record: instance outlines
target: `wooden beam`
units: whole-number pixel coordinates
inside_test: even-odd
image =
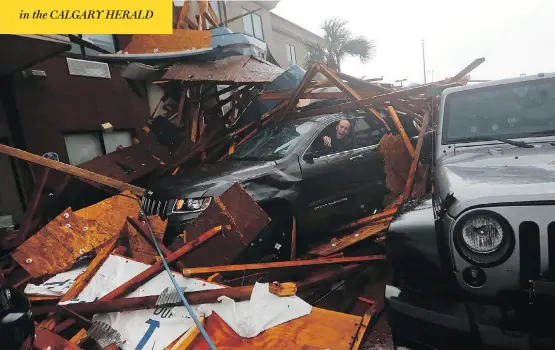
[[[458,73],[453,77],[447,80],[447,82],[456,82],[462,79],[463,78],[479,66],[485,61],[485,58],[479,58],[475,60],[461,71]]]
[[[355,341],[351,349],[354,350],[358,350],[360,347],[364,338],[364,336],[370,323],[374,317],[374,316],[377,312],[377,308],[376,304],[374,304],[368,308],[363,317],[361,322],[360,327],[355,337]]]
[[[411,193],[415,178],[418,165],[420,160],[420,156],[423,145],[424,137],[426,131],[428,127],[430,117],[430,113],[431,112],[427,111],[424,116],[423,124],[420,131],[416,147],[415,152],[409,173],[407,178],[407,182],[402,196],[403,200],[409,199]]]
[[[84,339],[88,337],[87,331],[84,329],[82,329],[76,333],[69,341],[71,343],[78,346]]]
[[[406,98],[409,96],[425,93],[429,87],[433,86],[432,83],[409,88],[367,98],[357,101],[348,102],[337,105],[325,107],[322,108],[304,111],[296,114],[299,117],[304,117],[341,112],[350,110],[359,109],[361,105],[367,106],[401,98]],[[449,86],[442,86],[442,88],[447,87]]]
[[[348,97],[344,92],[340,91],[341,92],[314,92],[302,93],[299,98],[302,99],[340,99]],[[264,93],[259,96],[261,100],[289,100],[294,95],[286,93],[277,93],[275,94],[270,91],[265,93]],[[359,92],[360,96],[365,98],[377,96],[374,92]]]
[[[160,295],[154,295],[143,297],[121,298],[111,300],[99,300],[91,302],[68,304],[63,306],[74,313],[83,314],[99,314],[147,309],[152,308],[167,308],[171,307],[182,306],[181,300],[161,304],[157,304]],[[217,302],[220,297],[225,296],[237,301],[250,300],[254,285],[234,287],[190,292],[185,292],[184,295],[189,304],[194,305]],[[284,297],[296,295],[297,287],[295,283],[287,282],[285,283],[273,283],[269,284],[269,292],[277,296]],[[64,312],[64,309],[59,305],[45,305],[32,308],[32,312],[36,316],[54,312]]]
[[[390,208],[376,214],[362,218],[345,225],[341,226],[337,231],[342,231],[363,226],[368,224],[373,223],[382,219],[392,217],[397,211],[397,207],[393,207],[395,208]]]
[[[328,67],[322,64],[320,70],[323,75],[327,77],[329,81],[333,83],[353,100],[357,102],[362,100],[362,97],[353,89],[349,85],[345,83]],[[385,126],[386,130],[391,131],[389,126],[378,112],[373,108],[365,106],[361,104],[360,107],[368,112],[373,115],[380,122]]]
[[[415,152],[414,148],[396,112],[394,108],[388,105],[387,109],[397,128],[402,139],[406,146],[407,150],[411,157],[413,157]]]
[[[101,298],[102,301],[111,300],[130,293],[157,275],[164,267],[162,261],[159,261],[133,278]],[[216,226],[202,234],[196,239],[190,242],[179,249],[166,258],[168,265],[173,263],[182,256],[200,245],[221,232],[224,228],[230,230],[231,226]]]
[[[183,274],[187,276],[220,272],[258,270],[295,267],[346,263],[359,263],[371,261],[384,260],[386,256],[380,255],[376,255],[372,256],[351,257],[343,258],[323,258],[306,260],[265,263],[238,265],[215,266],[207,267],[188,268],[183,270]]]
[[[209,12],[205,12],[204,11],[203,16],[207,22],[208,21],[212,27],[216,27],[218,26],[211,16]]]
[[[210,15],[215,23],[214,26],[218,27],[221,23],[221,20],[216,13],[212,6],[210,2],[208,4],[208,11]]]
[[[179,19],[177,25],[177,29],[179,29],[183,27],[185,20],[185,19],[187,16],[188,9],[189,5],[189,1],[187,0],[185,0],[179,16]]]
[[[206,19],[204,15],[207,11],[207,1],[200,0],[198,1],[197,1],[199,8],[199,16],[200,14],[199,22],[199,26],[201,30],[207,30],[208,28],[206,24]]]
[[[281,119],[286,115],[292,111],[296,106],[300,96],[311,81],[314,76],[319,72],[320,66],[319,64],[312,64],[308,70],[305,74],[301,82],[286,106]]]
[[[194,22],[194,21],[187,17],[184,18],[184,19],[187,23],[189,28],[194,30],[198,30],[199,28],[198,24]]]
[[[81,179],[93,182],[100,185],[121,191],[127,190],[138,196],[143,196],[146,191],[142,188],[128,184],[124,182],[102,175],[83,169],[56,161],[48,159],[38,155],[4,145],[0,145],[0,153],[37,164],[52,169],[74,176]]]

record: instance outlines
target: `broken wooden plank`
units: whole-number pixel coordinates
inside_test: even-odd
[[[66,309],[78,314],[89,314],[119,312],[155,308],[167,308],[171,307],[182,306],[181,300],[166,303],[158,304],[159,295],[128,298],[122,298],[111,300],[99,300],[91,302],[69,304],[62,306]],[[185,292],[184,295],[189,304],[193,305],[218,302],[218,298],[225,296],[237,301],[250,300],[254,285],[238,287],[231,287],[218,289],[189,292]],[[284,297],[296,295],[297,287],[295,283],[286,282],[288,283],[273,283],[269,284],[269,292],[277,296]],[[59,305],[51,305],[49,306],[38,306],[32,308],[33,314],[37,316],[53,312],[64,312],[64,309]]]
[[[321,65],[320,70],[321,73],[328,78],[329,81],[333,83],[353,100],[357,101],[357,102],[362,100],[362,97],[353,89],[349,85],[345,83],[328,67],[324,65]],[[375,109],[371,107],[365,106],[361,103],[360,107],[368,112],[375,117],[378,121],[382,123],[386,129],[386,130],[391,131],[389,126],[382,117]]]
[[[311,254],[321,256],[327,256],[340,251],[347,247],[359,242],[367,238],[378,234],[385,231],[389,226],[391,218],[385,218],[370,225],[362,228],[347,236],[337,239],[335,239],[331,242],[317,247],[308,252]]]
[[[292,218],[291,243],[290,261],[291,260],[295,260],[296,258],[296,253],[297,233],[297,229],[296,218],[294,215]]]
[[[377,221],[385,218],[392,217],[397,211],[397,206],[392,208],[387,208],[380,212],[370,216],[362,218],[340,227],[337,231],[342,231],[354,228],[363,226]]]
[[[482,57],[475,60],[470,64],[458,73],[453,77],[447,80],[449,82],[455,82],[460,80],[463,78],[479,66],[486,60]]]
[[[411,193],[413,184],[416,176],[416,171],[420,161],[420,156],[423,145],[424,140],[424,136],[428,126],[430,117],[430,112],[427,110],[424,116],[423,125],[420,131],[416,147],[415,152],[407,180],[406,186],[404,190],[402,198],[404,199],[408,199]]]
[[[359,346],[361,345],[368,327],[373,318],[376,313],[376,306],[375,304],[371,306],[370,306],[367,311],[364,315],[361,322],[360,327],[356,335],[354,344],[353,345],[352,350],[357,350],[361,347]]]
[[[189,6],[189,1],[187,0],[185,0],[181,9],[177,25],[178,30],[179,29],[183,28],[184,22],[185,24],[185,19],[187,16],[187,14]]]
[[[145,189],[117,180],[89,171],[73,166],[56,161],[18,149],[3,145],[0,144],[0,153],[37,164],[52,169],[69,174],[78,178],[96,183],[97,184],[121,191],[128,190],[136,195],[141,196],[145,193]]]
[[[300,96],[311,81],[314,76],[319,72],[319,64],[316,63],[311,65],[305,74],[297,89],[287,103],[282,116],[285,116],[293,110],[296,106],[298,102]]]
[[[143,284],[147,282],[158,274],[164,267],[162,261],[159,261],[146,270],[142,272],[133,278],[109,293],[99,300],[112,300],[126,294],[130,293]],[[229,230],[231,226],[216,226],[205,232],[196,239],[183,246],[183,247],[176,251],[166,258],[166,263],[171,264],[185,254],[191,251],[218,234],[222,232],[224,229]]]
[[[343,99],[347,97],[347,96],[344,92],[340,91],[341,92],[309,92],[301,93],[299,97],[301,99]],[[275,93],[271,90],[260,94],[260,100],[288,100],[292,98],[294,94],[288,93]],[[359,92],[360,96],[364,98],[372,97],[376,96],[376,93],[372,92]]]
[[[350,263],[359,263],[371,261],[385,260],[385,255],[376,255],[374,256],[365,256],[341,258],[323,258],[306,260],[264,263],[236,265],[216,266],[209,267],[187,268],[183,270],[183,274],[186,276],[209,273],[222,272],[238,271],[259,270],[279,268],[284,268],[319,265]]]
[[[415,151],[413,146],[400,120],[394,108],[388,105],[387,109],[397,128],[399,133],[403,140],[407,149],[407,150],[411,156],[414,156]]]

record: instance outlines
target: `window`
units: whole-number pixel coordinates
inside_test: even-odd
[[[286,51],[287,53],[289,66],[293,66],[292,65],[297,63],[296,58],[295,46],[290,44],[286,44]]]
[[[244,33],[257,38],[264,41],[264,37],[261,18],[257,13],[253,13],[243,16]],[[242,8],[242,14],[246,14],[250,11]]]
[[[79,165],[100,156],[114,152],[117,148],[119,146],[127,147],[132,145],[132,133],[129,131],[118,131],[114,132],[99,132],[77,133],[68,134],[64,135],[64,138],[69,159],[69,163],[72,165]]]
[[[336,121],[327,126],[317,137],[307,151],[312,153],[315,158],[350,150],[355,148],[353,133],[349,131],[346,135],[340,138],[337,137],[337,128],[339,121]],[[325,137],[329,138],[331,143],[328,147],[324,140]],[[348,126],[351,130],[354,120],[350,120]]]

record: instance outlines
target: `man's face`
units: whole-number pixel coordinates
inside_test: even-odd
[[[346,120],[342,120],[340,121],[339,121],[336,127],[337,138],[340,139],[348,135],[350,131],[350,126],[351,128],[350,122]]]

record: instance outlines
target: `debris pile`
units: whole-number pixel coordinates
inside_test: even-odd
[[[312,64],[297,88],[258,91],[281,75],[282,70],[259,58],[248,56],[231,56],[209,62],[173,64],[166,66],[156,85],[162,86],[164,107],[150,120],[133,146],[106,156],[119,166],[112,177],[89,171],[108,159],[96,159],[78,168],[2,145],[0,152],[65,174],[117,194],[79,210],[67,208],[43,225],[36,214],[42,188],[26,214],[28,222],[17,232],[2,237],[3,254],[0,258],[0,286],[8,287],[13,298],[25,295],[36,323],[34,343],[37,348],[90,349],[94,348],[123,349],[286,348],[356,349],[360,346],[367,328],[382,308],[382,292],[379,287],[390,276],[381,245],[375,238],[383,236],[403,200],[428,193],[428,166],[421,161],[425,133],[431,131],[433,106],[432,98],[448,87],[461,84],[460,80],[482,61],[477,61],[451,79],[431,84],[396,90],[334,71],[323,64]],[[210,202],[207,208],[170,244],[166,236],[167,223],[161,202],[146,202],[145,189],[127,183],[142,178],[151,181],[162,176],[187,176],[186,169],[214,163],[228,156],[265,126],[286,120],[322,114],[340,113],[359,109],[373,118],[377,126],[387,131],[377,147],[385,162],[386,186],[390,193],[381,210],[332,230],[333,239],[316,242],[306,251],[297,250],[296,216],[291,219],[291,232],[284,232],[290,243],[290,259],[267,261],[251,258],[268,243],[263,233],[272,219],[238,182]],[[242,124],[241,117],[251,104],[269,100],[280,101],[268,112]],[[149,38],[135,37],[129,48],[136,52],[152,46]],[[209,7],[204,9],[196,24],[203,28],[214,20]],[[299,99],[327,101],[309,104],[299,109]],[[199,45],[208,46],[209,37],[198,37]],[[144,206],[161,215],[145,216]],[[319,72],[326,80],[313,81]]]

